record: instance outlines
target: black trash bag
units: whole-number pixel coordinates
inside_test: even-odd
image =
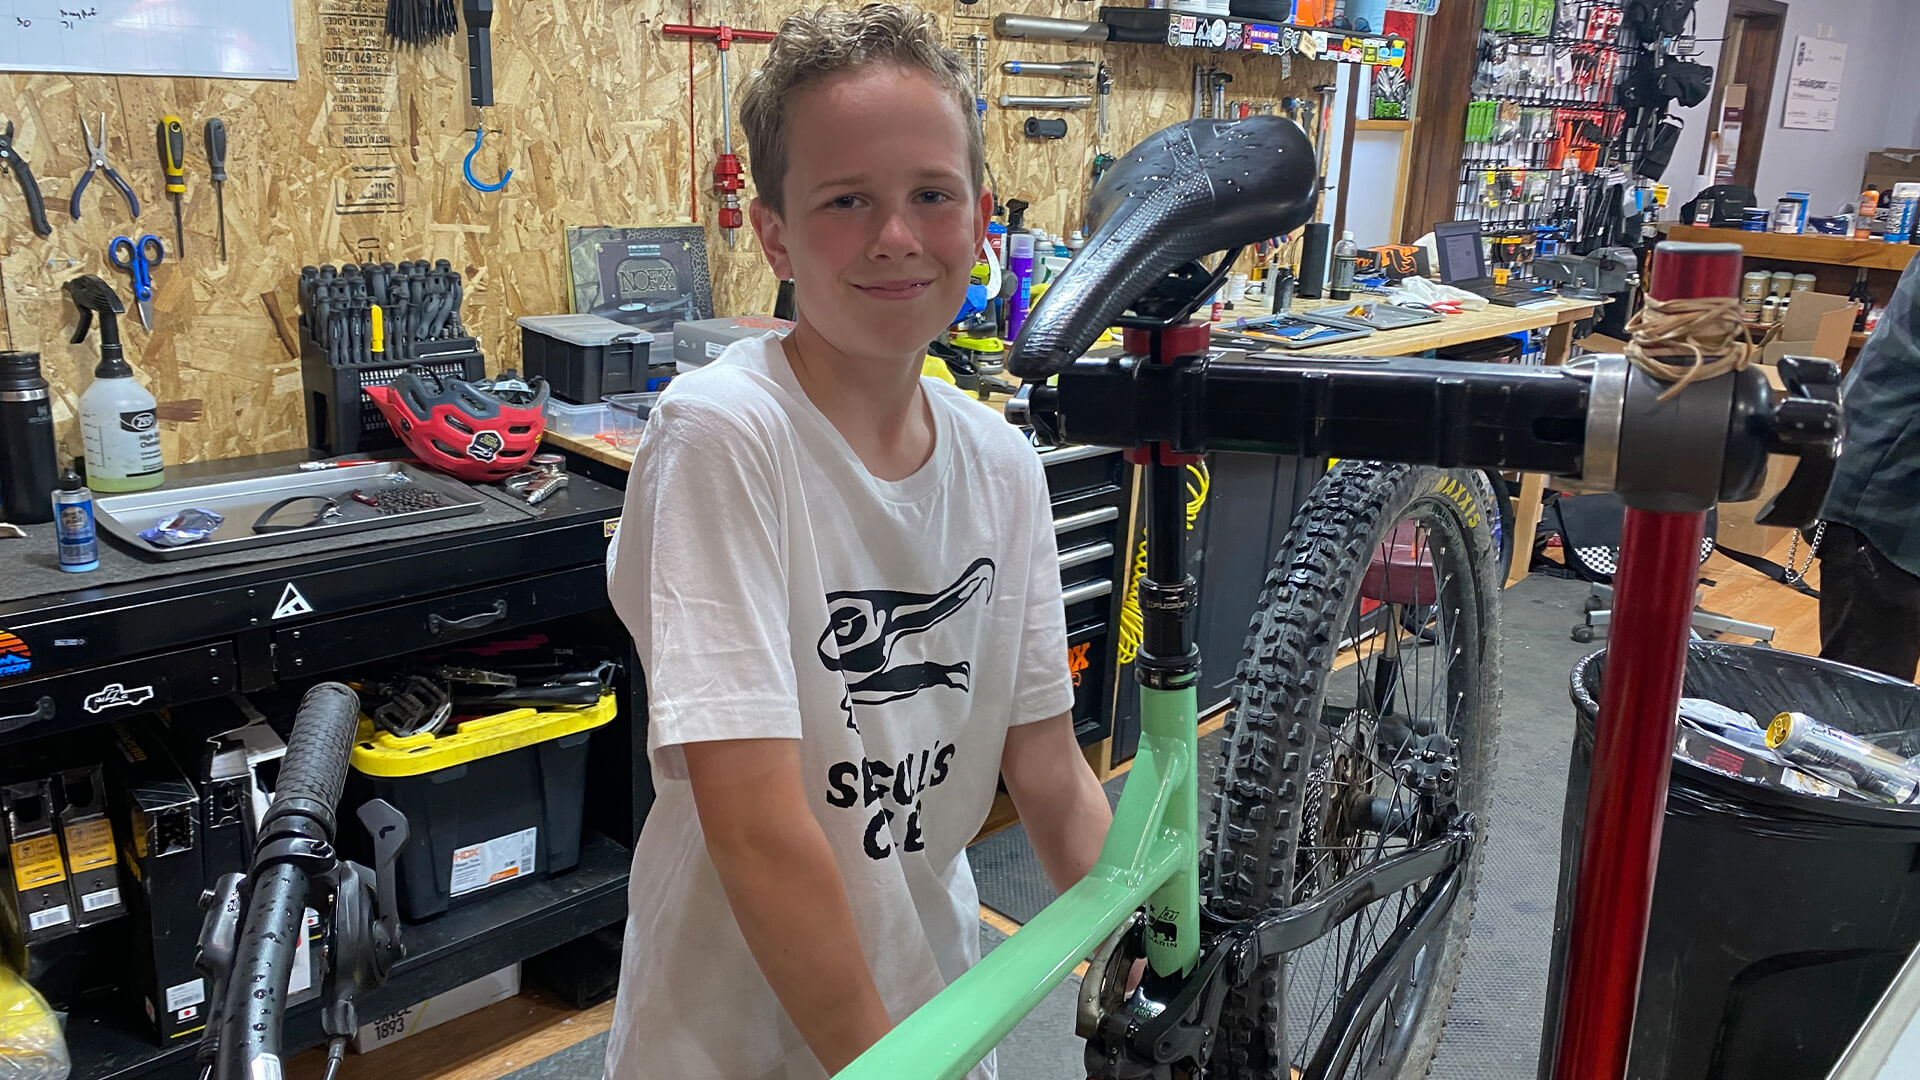
[[[1675,759],[1672,770],[1628,1072],[1636,1080],[1731,1080],[1748,1077],[1825,1078],[1920,938],[1920,808],[1812,796],[1737,779]],[[1920,686],[1847,666],[1770,648],[1692,641],[1682,696],[1704,698],[1746,712],[1763,724],[1781,711],[1798,711],[1906,755],[1920,751]],[[1576,729],[1564,814],[1560,886],[1542,1058],[1551,1057],[1598,709],[1605,652],[1595,652],[1577,664],[1571,677]]]

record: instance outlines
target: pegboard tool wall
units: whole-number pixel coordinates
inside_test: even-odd
[[[400,47],[384,37],[384,0],[296,1],[298,82],[0,73],[0,110],[40,182],[54,233],[35,235],[16,185],[0,177],[0,347],[39,350],[52,385],[63,455],[78,455],[77,402],[97,358],[97,342],[69,345],[76,315],[59,286],[80,272],[102,275],[130,302],[128,276],[107,265],[107,245],[116,234],[153,232],[166,242],[167,260],[154,270],[155,329],[148,334],[131,315],[121,322],[131,361],[160,400],[164,451],[169,464],[293,448],[305,443],[296,332],[298,268],[309,263],[445,258],[466,276],[465,311],[494,371],[519,365],[518,316],[568,310],[564,228],[571,225],[655,225],[696,220],[707,226],[718,312],[766,311],[776,284],[747,228],[730,253],[712,222],[711,168],[720,146],[717,58],[712,46],[663,37],[657,27],[673,21],[772,29],[800,3],[759,0],[567,0],[499,3],[492,30],[495,106],[469,107],[464,33],[424,48]],[[1107,59],[1115,79],[1105,151],[1119,154],[1156,129],[1190,117],[1193,63],[1216,64],[1232,75],[1231,99],[1315,98],[1314,86],[1333,82],[1336,64],[1275,56],[1139,45],[1004,41],[992,36],[991,16],[1002,11],[1080,19],[1098,18],[1095,6],[1075,0],[1023,0],[1019,6],[921,1],[938,15],[949,35],[987,34],[987,96],[1091,93],[1090,83],[1002,74],[1002,60]],[[986,119],[989,159],[1003,196],[1029,199],[1028,222],[1063,233],[1082,211],[1094,146],[1094,111],[1065,113],[1066,139],[1038,142],[1022,134],[1027,111],[991,106]],[[135,189],[143,208],[137,223],[104,179],[89,185],[79,222],[64,211],[88,159],[77,117],[107,111],[108,158]],[[161,114],[179,115],[188,131],[185,257],[174,251],[172,208],[163,189],[153,132]],[[223,117],[230,135],[225,203],[230,262],[219,261],[215,203],[201,131],[210,116]],[[478,123],[488,132],[473,169],[485,181],[513,168],[511,184],[491,195],[467,186],[460,169]],[[731,64],[735,93],[766,47],[737,43]]]

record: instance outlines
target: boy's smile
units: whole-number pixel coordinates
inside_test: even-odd
[[[777,275],[794,280],[799,319],[812,332],[848,358],[912,362],[915,372],[928,344],[950,324],[962,304],[990,212],[990,197],[975,192],[970,176],[966,118],[953,95],[922,72],[893,64],[872,64],[832,75],[797,92],[786,108],[787,167],[780,213],[758,198],[752,205],[753,223]]]

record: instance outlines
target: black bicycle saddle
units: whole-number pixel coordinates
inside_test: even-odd
[[[1021,379],[1039,380],[1060,372],[1081,355],[1120,314],[1134,304],[1166,274],[1202,256],[1285,234],[1311,220],[1318,182],[1314,151],[1305,133],[1289,118],[1260,115],[1236,121],[1196,120],[1169,126],[1140,143],[1107,171],[1091,195],[1089,216],[1095,229],[1086,246],[1050,286],[1016,339],[1006,368]]]

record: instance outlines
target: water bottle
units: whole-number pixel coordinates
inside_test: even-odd
[[[48,384],[41,374],[39,353],[0,351],[0,518],[15,524],[43,523],[53,519],[51,498],[58,467]]]
[[[1352,231],[1345,231],[1333,251],[1333,275],[1329,290],[1330,296],[1336,300],[1349,300],[1353,291],[1358,248]]]

